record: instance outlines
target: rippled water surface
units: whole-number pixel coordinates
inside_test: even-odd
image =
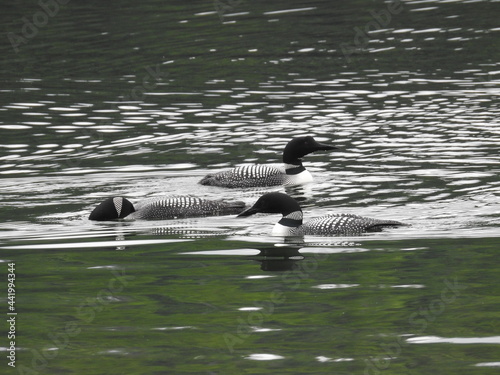
[[[16,325],[2,325],[0,373],[79,374],[388,374],[417,373],[490,374],[500,367],[498,254],[500,233],[499,122],[500,69],[498,1],[307,1],[269,2],[223,1],[163,2],[152,0],[144,2],[65,4],[45,11],[37,3],[11,2],[1,14],[4,28],[0,74],[0,269],[4,279],[2,313],[9,319],[8,264],[15,263]],[[289,241],[269,236],[277,215],[229,216],[162,221],[88,222],[89,211],[107,197],[121,195],[135,202],[153,196],[189,194],[212,199],[228,198],[251,204],[264,192],[279,190],[298,198],[307,219],[336,211],[404,221],[409,226],[360,237],[308,237]],[[247,163],[281,163],[281,151],[291,137],[308,134],[339,149],[305,156],[304,164],[314,177],[314,183],[298,188],[225,189],[198,185],[204,174]],[[8,356],[15,339],[15,369]]]

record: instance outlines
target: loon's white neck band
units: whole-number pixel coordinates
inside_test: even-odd
[[[286,176],[284,184],[287,185],[293,186],[294,185],[304,185],[313,181],[313,178],[309,171],[302,167],[302,171],[296,174],[292,174],[288,173],[288,170],[286,170]]]
[[[285,162],[285,171],[287,175],[296,175],[306,171],[305,167],[301,164],[303,163],[297,164],[286,164]]]
[[[287,215],[284,215],[278,223],[274,226],[272,234],[275,235],[287,236],[296,235],[302,235],[303,233],[302,227],[303,219],[303,215],[302,211],[294,211]]]

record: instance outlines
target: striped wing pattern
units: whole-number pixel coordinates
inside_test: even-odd
[[[380,231],[385,227],[390,227],[404,225],[397,221],[390,220],[374,219],[351,214],[333,214],[313,219],[304,224],[305,233],[312,235],[357,235],[366,232],[376,232]]]
[[[242,211],[245,206],[243,202],[232,202],[208,200],[192,196],[180,196],[176,197],[163,197],[147,199],[136,206],[136,212],[132,214],[134,218],[138,219],[153,220],[157,220],[214,215],[236,214]]]
[[[281,185],[285,182],[286,175],[283,170],[272,166],[254,164],[256,165],[246,165],[223,171],[205,176],[200,182],[203,185],[227,187],[231,188],[242,187],[257,187]]]

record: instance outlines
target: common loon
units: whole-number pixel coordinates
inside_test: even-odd
[[[272,235],[279,236],[292,236],[315,235],[323,236],[346,235],[357,235],[366,232],[375,232],[380,231],[385,227],[391,227],[405,225],[397,221],[387,220],[373,219],[350,214],[332,214],[313,219],[303,224],[303,214],[298,202],[286,194],[275,192],[262,195],[253,206],[242,212],[237,217],[249,216],[259,212],[266,213],[281,213],[283,216],[279,222],[273,228]]]
[[[311,136],[293,138],[285,147],[283,153],[283,157],[284,169],[275,166],[258,164],[249,165],[245,165],[205,176],[199,183],[203,185],[217,186],[233,188],[242,187],[256,187],[282,185],[301,185],[312,181],[312,176],[303,166],[301,158],[306,155],[319,150],[333,150],[338,148],[336,147],[318,142]]]
[[[235,214],[241,211],[245,206],[244,202],[235,201],[235,202],[208,200],[190,196],[171,196],[167,197],[156,197],[147,199],[138,203],[134,206],[129,200],[123,197],[114,197],[106,199],[93,210],[89,216],[89,220],[100,221],[106,221],[125,218],[130,219],[158,220],[178,218]]]

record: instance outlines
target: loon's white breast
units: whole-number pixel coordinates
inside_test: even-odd
[[[286,174],[284,185],[288,186],[301,185],[302,185],[313,182],[313,177],[309,171],[304,169],[303,171],[297,174],[291,175]]]
[[[291,236],[301,236],[305,235],[303,225],[301,225],[297,227],[293,227],[285,226],[277,222],[274,226],[271,233],[272,236],[280,236],[284,237]]]

